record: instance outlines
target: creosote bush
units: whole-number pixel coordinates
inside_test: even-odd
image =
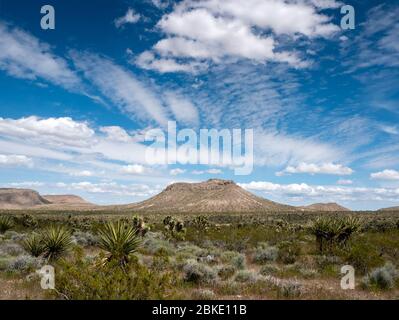
[[[136,259],[130,259],[122,268],[116,259],[106,264],[101,264],[102,258],[101,256],[92,261],[83,258],[81,253],[77,252],[72,261],[61,260],[56,269],[57,278],[55,283],[57,292],[52,293],[61,299],[82,300],[148,300],[171,299],[178,298],[175,292],[178,280],[178,276],[170,272],[164,272],[154,271],[138,263]]]
[[[374,287],[378,289],[385,290],[392,289],[395,285],[396,282],[399,277],[399,272],[392,263],[387,263],[382,267],[378,268],[372,271],[363,281],[363,285],[366,287]]]
[[[217,274],[215,270],[211,267],[193,260],[188,260],[184,266],[183,267],[184,276],[184,280],[188,282],[199,283],[210,283],[217,278]]]

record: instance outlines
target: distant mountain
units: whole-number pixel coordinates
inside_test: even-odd
[[[44,195],[43,198],[44,198],[50,202],[52,204],[62,205],[63,204],[79,204],[86,205],[91,204],[79,196],[73,195]]]
[[[326,211],[324,212],[331,211],[351,211],[351,210],[340,205],[336,203],[316,203],[308,206],[304,206],[298,207],[298,208],[304,211]]]
[[[245,190],[233,182],[228,180],[211,179],[207,181],[199,183],[177,183],[170,185],[159,194],[149,199],[139,203],[128,205],[126,207],[133,210],[149,212],[164,212],[211,213],[223,213],[234,212],[241,213],[273,211],[293,211],[298,209],[294,207],[274,202],[257,196]]]
[[[37,192],[33,190],[27,189],[0,188],[0,209],[20,209],[29,208],[42,205],[50,204],[50,201],[44,198]]]
[[[396,207],[391,207],[379,209],[378,211],[399,211],[399,206],[394,206]]]

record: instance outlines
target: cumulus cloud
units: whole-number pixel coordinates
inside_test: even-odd
[[[78,122],[68,117],[54,118],[48,118],[44,119],[34,116],[17,119],[10,119],[0,118],[0,133],[3,138],[8,137],[12,138],[27,139],[40,142],[49,145],[56,145],[80,147],[92,144],[92,139],[94,135],[94,130],[92,130],[86,122]]]
[[[30,158],[26,156],[22,155],[10,155],[0,154],[0,166],[25,166],[29,167],[33,166],[33,160]]]
[[[173,11],[164,15],[157,24],[157,28],[163,32],[166,36],[155,44],[151,51],[145,51],[137,60],[138,65],[155,69],[161,72],[184,71],[193,71],[190,63],[194,62],[199,63],[206,61],[218,63],[227,58],[251,60],[262,63],[269,61],[284,62],[297,68],[307,67],[309,63],[299,57],[296,52],[282,51],[275,40],[275,36],[286,35],[291,37],[302,36],[310,38],[317,37],[327,37],[339,30],[337,26],[332,23],[330,18],[318,11],[327,8],[332,8],[338,4],[334,1],[293,1],[273,0],[269,1],[255,0],[242,1],[226,0],[202,0],[198,1],[186,0],[176,5]]]
[[[387,169],[379,172],[371,173],[370,177],[372,178],[370,179],[381,180],[399,180],[399,171]]]
[[[159,191],[158,189],[144,184],[131,184],[127,185],[123,184],[119,184],[115,182],[108,182],[96,183],[84,181],[82,182],[72,183],[68,184],[63,182],[57,184],[57,187],[70,190],[74,190],[97,194],[110,194],[118,196],[146,197],[150,196]]]
[[[343,166],[342,164],[325,163],[319,165],[311,163],[305,163],[303,162],[296,166],[289,166],[282,171],[278,172],[277,175],[292,174],[300,173],[317,174],[343,175],[350,175],[354,172],[351,168]]]
[[[131,8],[129,8],[125,15],[116,19],[115,19],[114,23],[117,28],[121,28],[123,25],[128,24],[132,24],[137,23],[140,19],[141,18],[140,14],[135,13],[135,11]]]
[[[40,41],[30,34],[19,29],[3,23],[0,20],[0,70],[3,70],[13,77],[32,80],[43,80],[70,90],[76,90],[81,83],[75,72],[70,69],[66,60],[53,54],[51,48],[48,44]]]
[[[280,184],[264,181],[251,181],[253,182],[238,184],[243,188],[248,190],[261,192],[268,195],[279,196],[286,198],[301,198],[318,199],[330,201],[345,201],[369,200],[382,201],[396,201],[399,194],[399,188],[372,188],[352,187],[334,186],[310,185],[306,183],[284,184]]]
[[[93,172],[92,172],[88,170],[83,170],[81,171],[76,171],[68,173],[72,176],[77,177],[90,177],[94,175]]]

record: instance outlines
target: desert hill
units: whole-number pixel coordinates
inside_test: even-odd
[[[349,209],[342,206],[336,203],[317,203],[307,206],[302,206],[298,208],[305,211],[326,211],[324,212],[331,211],[350,211]]]
[[[84,205],[91,204],[79,196],[73,195],[44,195],[43,198],[45,198],[47,200],[52,204],[56,204],[60,205],[65,204],[80,204]]]
[[[27,189],[0,188],[0,209],[20,209],[33,207],[43,205],[50,204],[50,201],[44,198],[37,192],[33,190]]]
[[[257,196],[243,189],[232,181],[216,179],[211,179],[205,182],[195,183],[177,183],[170,185],[159,194],[149,199],[139,203],[127,205],[128,208],[138,211],[153,212],[172,212],[203,213],[216,212],[214,213],[231,212],[252,212],[275,211],[292,211],[297,209],[291,206],[280,204]]]

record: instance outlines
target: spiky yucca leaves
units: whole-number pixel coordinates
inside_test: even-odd
[[[331,250],[335,244],[339,244],[345,246],[352,234],[360,229],[360,219],[353,217],[335,218],[327,217],[318,217],[313,223],[310,228],[310,233],[316,236],[316,241],[320,252],[323,252],[327,244],[327,249]]]
[[[129,256],[137,251],[141,243],[141,239],[138,234],[137,229],[128,223],[121,221],[116,222],[109,222],[105,224],[99,229],[98,234],[100,238],[99,242],[101,248],[108,252],[109,256],[107,261],[117,261],[121,266],[125,266],[129,261]]]
[[[12,228],[14,225],[13,219],[9,216],[0,216],[0,233],[3,233]]]
[[[42,236],[41,236],[37,234],[32,234],[22,242],[22,247],[33,256],[35,257],[39,257],[41,255],[45,252],[45,247],[43,241]]]
[[[72,243],[71,234],[69,230],[65,227],[61,225],[55,225],[49,227],[43,231],[42,236],[42,240],[44,248],[44,256],[49,260],[54,260],[58,258],[66,252],[70,247]]]

